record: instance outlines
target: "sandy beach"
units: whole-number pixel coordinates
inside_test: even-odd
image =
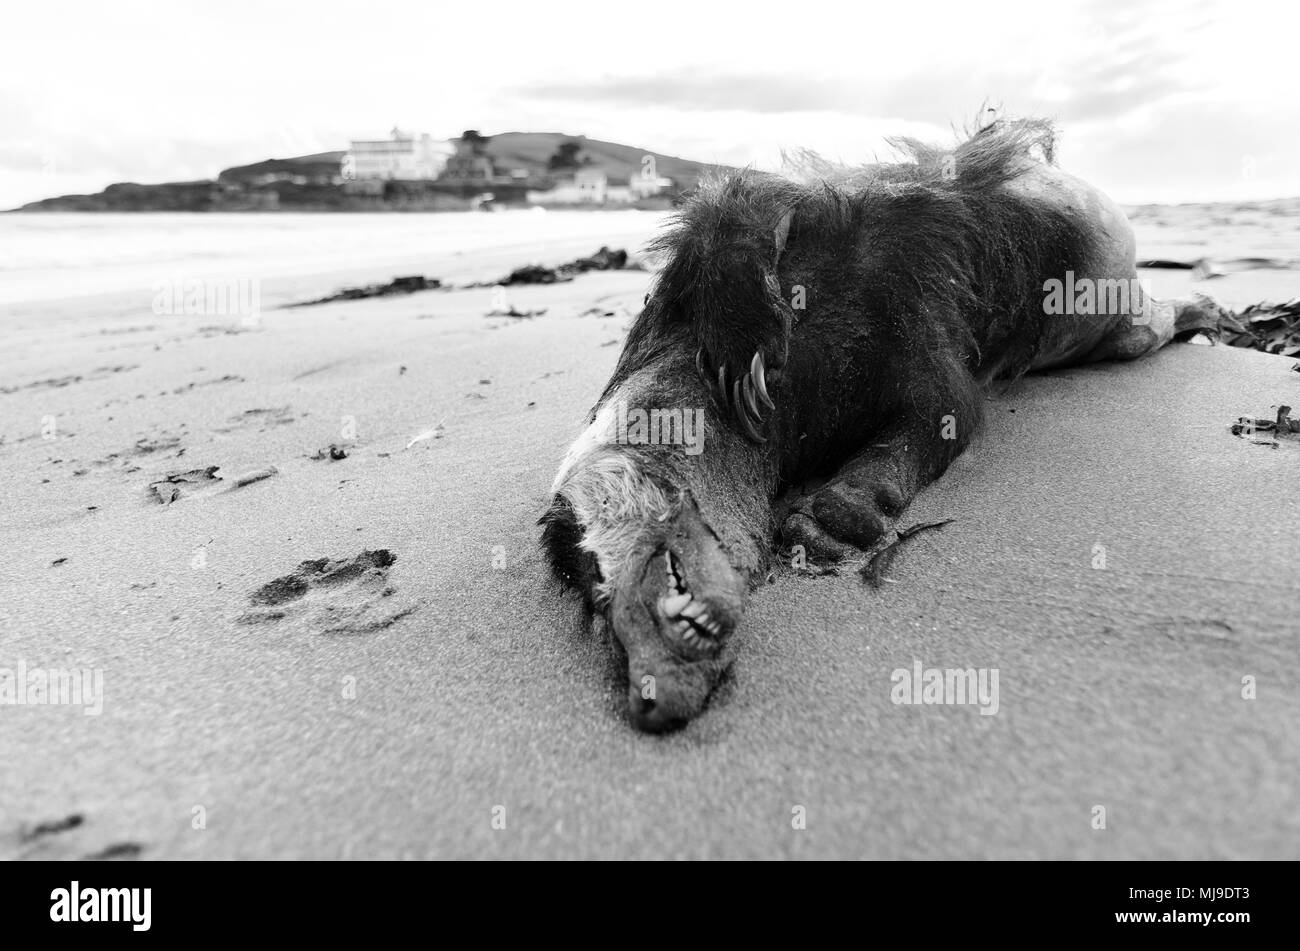
[[[445,253],[267,277],[259,319],[152,313],[148,296],[124,282],[99,295],[9,302],[0,357],[1,667],[102,670],[102,713],[51,705],[0,706],[0,858],[466,858],[470,857],[1293,858],[1300,847],[1300,678],[1295,667],[1300,578],[1300,442],[1264,447],[1231,435],[1231,422],[1300,403],[1294,360],[1231,348],[1175,344],[1150,359],[1031,376],[992,401],[981,441],[914,504],[903,521],[956,520],[908,546],[879,590],[849,571],[821,578],[786,567],[753,597],[732,678],[704,716],[672,736],[642,736],[629,727],[616,655],[581,628],[577,604],[556,592],[538,552],[536,523],[557,465],[608,375],[652,277],[644,271],[594,272],[564,284],[509,289],[510,305],[546,312],[528,319],[486,315],[500,304],[489,287],[283,309],[278,305],[351,283],[417,272],[459,282],[488,280],[524,263],[557,264],[601,246],[637,246],[659,219],[593,217],[553,238],[484,239],[472,255]],[[1000,670],[1000,711],[892,703],[891,671],[924,665]],[[1300,294],[1295,271],[1254,271],[1198,285],[1234,306]],[[1180,293],[1187,273],[1160,272],[1157,293]]]

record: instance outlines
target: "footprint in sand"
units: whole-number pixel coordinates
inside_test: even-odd
[[[265,432],[274,427],[294,423],[296,419],[290,406],[249,409],[239,414],[229,417],[225,425],[213,429],[219,433],[228,433],[257,426],[260,432]]]
[[[87,849],[94,832],[86,828],[86,818],[78,812],[63,817],[39,822],[20,824],[16,831],[0,834],[0,860],[130,860],[138,858],[144,852],[144,846],[135,842],[121,842]]]
[[[373,551],[367,550],[350,559],[315,559],[302,562],[293,572],[268,582],[250,595],[249,601],[254,608],[237,618],[242,624],[271,624],[285,621],[302,625],[324,634],[350,635],[371,633],[386,628],[414,611],[418,604],[398,596],[388,580],[388,570],[397,559],[387,548]]]

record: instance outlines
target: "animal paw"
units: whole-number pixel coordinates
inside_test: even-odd
[[[808,556],[816,560],[838,561],[854,553],[854,549],[869,549],[894,529],[897,518],[906,506],[907,500],[901,488],[890,481],[870,478],[835,480],[817,491],[796,501],[782,524],[782,540],[788,546],[801,545]]]
[[[1174,334],[1181,335],[1196,332],[1216,334],[1226,330],[1238,333],[1249,333],[1233,313],[1225,308],[1210,296],[1202,293],[1194,293],[1189,301],[1181,302],[1176,308]]]

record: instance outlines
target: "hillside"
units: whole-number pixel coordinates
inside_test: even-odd
[[[26,204],[18,211],[306,211],[458,210],[469,206],[473,195],[483,190],[484,183],[388,182],[382,194],[363,196],[349,192],[339,180],[340,163],[345,153],[340,150],[286,158],[274,158],[222,170],[214,180],[156,184],[117,183],[93,195],[67,195]],[[503,177],[520,168],[530,173],[526,182],[493,181],[489,186],[503,204],[523,204],[526,188],[549,188],[557,174],[550,171],[547,163],[565,141],[581,144],[578,159],[586,165],[604,170],[612,180],[641,174],[645,155],[654,156],[656,175],[673,179],[673,194],[693,188],[710,165],[631,146],[559,133],[530,133],[510,132],[491,136],[485,150]]]
[[[657,174],[671,178],[680,189],[693,187],[703,172],[712,167],[708,164],[657,153],[652,150],[560,133],[529,133],[509,132],[492,136],[485,150],[502,169],[523,168],[541,174],[547,172],[547,161],[565,141],[575,141],[581,144],[580,158],[590,159],[592,165],[602,169],[612,178],[625,178],[641,172],[643,159],[646,155],[654,156]]]
[[[562,143],[575,142],[580,144],[579,157],[584,163],[603,170],[612,178],[627,178],[641,173],[645,155],[654,156],[656,174],[673,179],[679,190],[692,188],[710,165],[631,146],[588,138],[584,136],[550,132],[534,133],[508,132],[491,136],[485,150],[503,175],[517,169],[525,169],[533,176],[544,178],[551,174],[548,163]],[[247,182],[259,176],[284,173],[318,176],[337,172],[345,152],[340,150],[284,159],[273,159],[223,170],[218,177],[218,182]]]
[[[345,151],[339,150],[283,159],[270,159],[248,165],[232,167],[223,170],[218,176],[218,183],[229,183],[246,182],[257,176],[280,173],[293,173],[327,178],[338,173]]]

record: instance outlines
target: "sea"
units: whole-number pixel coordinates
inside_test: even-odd
[[[110,295],[136,302],[153,286],[188,281],[258,280],[264,304],[271,306],[329,292],[330,288],[415,274],[447,280],[490,280],[526,263],[552,263],[593,252],[603,245],[626,248],[635,255],[664,225],[667,213],[643,211],[560,211],[537,209],[488,213],[299,214],[295,213],[64,213],[0,214],[0,312],[58,302],[58,310],[76,309],[79,301]],[[1193,284],[1209,293],[1221,285],[1236,304],[1255,294],[1276,298],[1300,296],[1300,199],[1193,205],[1146,205],[1127,208],[1138,239],[1138,257],[1167,266],[1154,272],[1158,297],[1162,282],[1178,294]],[[1236,275],[1267,272],[1267,280],[1237,279]]]
[[[498,269],[548,261],[536,259],[590,254],[605,245],[635,252],[660,229],[666,213],[632,210],[598,212],[538,210],[485,213],[264,213],[48,213],[0,214],[0,309],[58,301],[74,307],[76,300],[107,295],[135,295],[159,284],[192,281],[257,280],[263,285],[262,301],[289,300],[298,293],[324,293],[333,286],[412,274],[451,279],[491,279]]]

